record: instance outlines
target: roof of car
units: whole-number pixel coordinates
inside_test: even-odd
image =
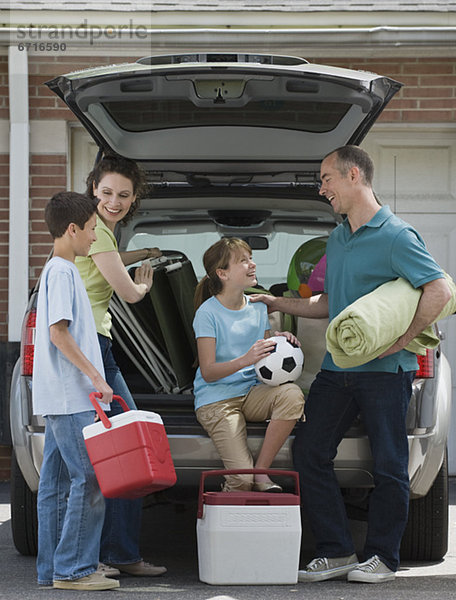
[[[419,12],[423,11],[444,12],[451,12],[456,11],[456,0],[402,0],[398,6],[398,0],[163,0],[159,1],[147,0],[120,0],[114,1],[92,0],[88,2],[69,0],[61,0],[58,4],[54,1],[44,0],[23,1],[17,0],[13,3],[1,1],[0,8],[7,4],[10,9],[22,10],[85,11],[149,11],[153,12],[178,11],[274,11],[301,12],[338,11],[360,12],[402,11]]]

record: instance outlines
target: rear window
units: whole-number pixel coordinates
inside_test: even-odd
[[[269,248],[262,250],[253,250],[253,259],[257,266],[256,272],[259,285],[268,290],[273,284],[286,283],[288,270],[291,260],[296,250],[305,242],[319,236],[307,235],[301,233],[278,232],[268,236]],[[202,258],[204,251],[221,238],[220,234],[215,231],[198,232],[193,234],[189,231],[157,234],[147,233],[137,233],[130,240],[126,249],[131,250],[147,247],[158,247],[163,250],[173,250],[185,254],[192,264],[199,281],[205,274]]]
[[[333,131],[351,108],[350,103],[284,99],[251,100],[247,105],[239,107],[220,104],[212,106],[197,106],[187,99],[175,99],[159,100],[149,99],[124,102],[106,101],[103,106],[120,128],[127,131],[140,132],[181,127],[210,126],[225,126],[281,128],[320,133]]]

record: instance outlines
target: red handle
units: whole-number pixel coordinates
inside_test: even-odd
[[[112,427],[112,425],[104,410],[100,406],[97,400],[102,398],[102,394],[99,392],[92,392],[89,396],[89,398],[96,411],[97,414],[105,427],[108,429]],[[118,401],[122,407],[124,412],[130,411],[130,409],[122,397],[117,395],[113,395],[112,399]]]
[[[215,470],[201,472],[198,500],[198,505],[197,518],[202,518],[203,514],[203,497],[205,480],[211,476],[222,476],[234,474],[263,474],[272,475],[289,476],[293,478],[295,482],[295,493],[298,497],[300,496],[299,483],[299,474],[295,471],[287,471],[276,469],[254,469]]]

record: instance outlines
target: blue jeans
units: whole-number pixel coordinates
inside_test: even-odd
[[[370,493],[367,534],[364,549],[364,560],[376,555],[392,570],[396,571],[399,565],[399,552],[401,539],[407,523],[409,497],[408,448],[406,426],[406,415],[415,372],[384,373],[380,372],[335,372],[323,370],[316,377],[311,387],[305,407],[306,421],[299,423],[293,447],[294,465],[300,476],[302,501],[316,540],[317,556],[332,557],[346,556],[355,552],[344,503],[333,465],[339,443],[357,415],[361,415],[370,443],[373,459],[374,490]]]
[[[38,583],[42,585],[52,585],[53,580],[71,580],[80,578],[95,572],[98,565],[101,533],[105,508],[104,499],[99,488],[92,465],[89,460],[82,434],[83,427],[94,422],[95,411],[88,411],[69,415],[46,416],[45,439],[43,461],[41,469],[38,496],[38,554],[37,561]]]
[[[132,500],[124,499],[110,499],[106,498],[106,511],[101,540],[100,558],[101,562],[112,564],[130,564],[142,560],[139,550],[139,545],[142,510],[142,498]],[[119,368],[116,363],[112,351],[111,340],[105,336],[98,334],[105,372],[106,380],[113,390],[115,395],[121,396],[132,410],[136,410],[136,406],[126,383]],[[106,414],[110,417],[122,413],[123,410],[118,402],[114,401],[111,405],[111,411]]]

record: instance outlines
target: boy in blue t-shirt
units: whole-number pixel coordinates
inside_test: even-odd
[[[44,452],[38,494],[38,555],[37,560],[38,584],[63,589],[88,590],[104,590],[119,587],[119,582],[97,572],[101,534],[105,507],[103,498],[85,447],[82,428],[94,422],[95,414],[88,395],[95,390],[102,394],[103,407],[108,410],[113,391],[105,381],[103,366],[92,311],[84,285],[74,264],[75,257],[87,255],[91,245],[95,241],[96,203],[85,195],[69,192],[61,192],[52,197],[45,208],[45,221],[54,240],[54,256],[46,265],[42,273],[38,295],[35,350],[32,391],[34,414],[44,415],[46,422]]]

